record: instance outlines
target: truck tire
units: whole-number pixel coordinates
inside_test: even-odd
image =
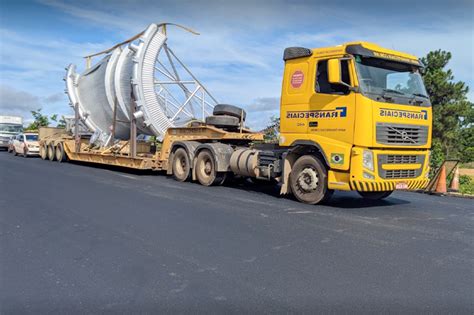
[[[63,144],[62,143],[58,143],[56,146],[55,151],[55,157],[56,159],[59,163],[67,161],[67,156],[64,150]]]
[[[48,158],[50,161],[54,161],[55,159],[55,149],[54,144],[53,146],[52,144],[47,146],[47,154]]]
[[[190,160],[188,155],[185,149],[181,148],[178,148],[173,154],[172,168],[173,176],[177,181],[184,182],[188,180],[190,178],[191,170]]]
[[[219,128],[235,128],[239,127],[239,123],[240,123],[239,119],[235,117],[226,115],[221,115],[223,116],[207,116],[205,120],[206,124],[215,126]]]
[[[290,175],[290,186],[294,196],[301,202],[309,204],[317,204],[328,200],[332,196],[333,191],[328,189],[327,178],[327,172],[326,168],[319,158],[312,155],[304,155],[298,158],[292,168]]]
[[[209,150],[203,150],[198,153],[195,167],[196,177],[200,184],[206,186],[217,185],[221,185],[224,183],[226,176],[226,172],[216,172],[216,165],[215,158]]]
[[[28,150],[26,146],[26,145],[25,143],[25,147],[24,147],[22,156],[25,158],[29,157],[28,156],[27,151],[28,153]]]
[[[213,111],[213,115],[218,116],[222,115],[226,115],[238,118],[240,120],[242,116],[242,120],[246,120],[246,111],[241,108],[233,105],[223,104],[218,104],[214,107]]]
[[[392,194],[394,192],[392,191],[384,191],[366,192],[358,191],[359,195],[361,195],[364,199],[375,200],[380,200],[386,198]]]
[[[40,146],[39,151],[39,152],[41,159],[46,160],[48,157],[48,151],[46,143],[44,143]]]

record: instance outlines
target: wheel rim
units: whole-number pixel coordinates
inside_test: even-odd
[[[177,178],[182,179],[187,176],[188,170],[188,165],[186,157],[180,152],[178,152],[174,159],[174,168],[173,172]]]
[[[200,159],[200,162],[198,166],[199,178],[198,178],[201,183],[207,185],[212,184],[213,181],[215,176],[214,164],[210,156],[206,154]]]
[[[314,191],[318,188],[319,184],[319,176],[316,170],[311,167],[308,167],[304,169],[298,174],[297,180],[297,184],[301,191],[305,193],[309,193]]]

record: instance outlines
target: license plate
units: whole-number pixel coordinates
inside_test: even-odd
[[[404,182],[399,182],[398,184],[397,182],[395,188],[398,189],[408,189],[408,184]]]

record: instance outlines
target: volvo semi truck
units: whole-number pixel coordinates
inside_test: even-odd
[[[335,190],[356,191],[364,198],[378,199],[385,198],[397,189],[415,190],[424,188],[428,182],[432,121],[431,105],[420,74],[421,64],[418,57],[365,42],[352,42],[337,46],[312,49],[301,47],[285,48],[283,55],[284,67],[281,92],[279,144],[263,143],[263,135],[245,128],[246,112],[238,106],[220,104],[215,106],[211,115],[199,120],[191,121],[186,125],[168,127],[161,138],[161,148],[136,140],[136,129],[150,127],[150,118],[142,122],[146,106],[137,89],[140,79],[134,78],[129,113],[130,139],[106,141],[101,144],[80,136],[66,133],[40,139],[42,159],[62,161],[70,160],[163,171],[180,181],[195,181],[203,185],[220,185],[230,178],[254,178],[279,184],[281,194],[292,194],[301,202],[315,204],[327,201]],[[72,104],[76,109],[76,117],[81,118],[78,97],[73,97]],[[135,68],[140,75],[145,72]]]

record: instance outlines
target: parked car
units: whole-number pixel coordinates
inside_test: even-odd
[[[39,151],[38,134],[36,133],[29,132],[27,133],[22,133],[14,137],[12,144],[13,148],[12,152],[16,155],[21,155],[25,157],[30,156],[34,156],[39,155]]]

